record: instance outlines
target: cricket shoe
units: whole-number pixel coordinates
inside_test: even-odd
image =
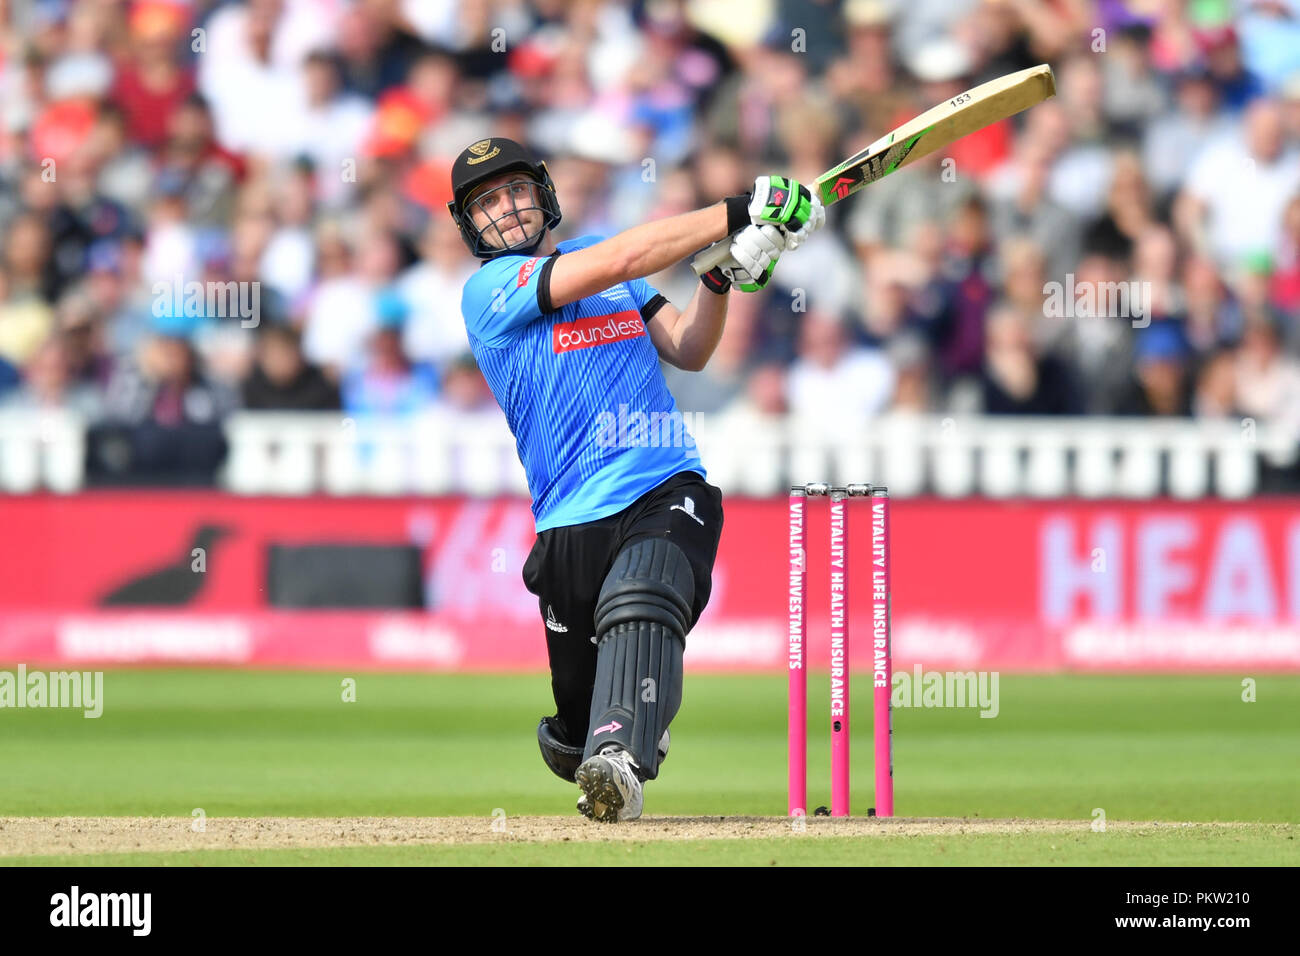
[[[587,759],[576,771],[576,781],[586,799],[586,809],[580,799],[577,809],[591,819],[607,823],[634,820],[641,816],[643,804],[643,789],[638,770],[629,753],[621,748],[609,748]]]
[[[585,791],[578,799],[576,808],[581,814],[589,819],[595,819],[592,804]],[[670,732],[666,728],[661,738],[657,749],[659,762],[661,765],[666,758],[670,745]]]

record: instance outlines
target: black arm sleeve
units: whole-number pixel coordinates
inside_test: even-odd
[[[538,307],[543,315],[549,314],[556,311],[552,304],[550,292],[550,275],[556,259],[562,253],[558,251],[546,259],[539,275],[537,285],[537,295]]]
[[[649,323],[654,316],[668,301],[662,294],[656,293],[653,298],[640,308],[640,312],[643,322]]]

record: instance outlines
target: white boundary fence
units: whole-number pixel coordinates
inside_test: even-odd
[[[887,485],[896,498],[931,493],[944,497],[1145,498],[1166,494],[1178,499],[1248,497],[1257,490],[1261,462],[1282,468],[1294,464],[1299,449],[1294,435],[1250,421],[887,415],[858,429],[834,427],[821,420],[721,415],[687,417],[712,481],[731,494],[764,496],[782,493],[791,480],[866,481]],[[433,495],[458,493],[482,496],[528,493],[506,422],[496,411],[472,415],[428,414],[401,421],[353,419],[338,413],[237,413],[225,422],[231,450],[221,478],[224,488],[239,494]],[[75,492],[84,486],[85,430],[82,421],[67,413],[24,414],[0,412],[0,493]]]

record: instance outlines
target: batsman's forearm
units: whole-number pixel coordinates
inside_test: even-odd
[[[599,243],[555,258],[550,268],[550,300],[555,308],[607,289],[619,283],[646,277],[665,270],[696,250],[720,239],[749,222],[746,197],[731,197],[714,206],[636,226]]]
[[[699,371],[703,369],[719,344],[725,325],[729,294],[716,294],[699,285],[691,301],[682,313],[672,331],[672,339],[676,355],[675,365],[689,371]]]
[[[626,279],[642,278],[665,270],[699,249],[728,235],[728,217],[725,203],[719,203],[706,208],[651,222],[626,230],[608,240],[610,257],[617,262]]]

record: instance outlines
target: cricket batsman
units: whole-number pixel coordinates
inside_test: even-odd
[[[825,222],[821,201],[804,186],[782,177],[758,177],[751,192],[709,207],[640,225],[608,238],[590,235],[557,243],[552,232],[561,221],[560,203],[545,164],[511,139],[489,138],[468,146],[453,163],[450,213],[472,254],[485,261],[464,287],[461,306],[472,351],[511,428],[528,481],[538,536],[522,570],[526,587],[537,596],[546,636],[556,714],[540,720],[538,735],[542,757],[552,772],[581,789],[577,810],[603,823],[640,817],[643,782],[655,778],[669,748],[669,725],[682,703],[684,641],[707,604],[723,518],[720,489],[710,484],[693,440],[661,441],[648,423],[681,420],[661,370],[660,359],[693,372],[704,368],[722,336],[730,288],[752,293],[766,286],[782,253],[797,246]],[[690,303],[680,312],[644,280],[705,246],[730,236],[729,259],[704,275]]]

